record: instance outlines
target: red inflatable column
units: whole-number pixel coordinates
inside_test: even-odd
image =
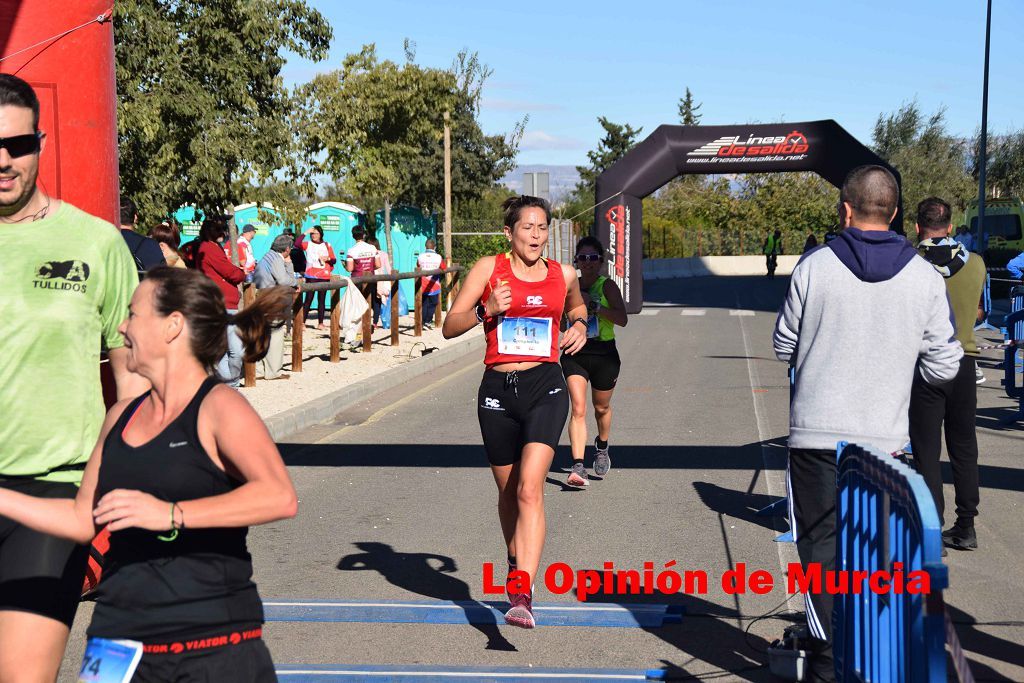
[[[40,128],[48,136],[40,164],[39,182],[47,193],[67,201],[88,212],[117,224],[119,200],[115,78],[111,0],[0,0],[0,72],[14,74],[26,80],[36,89],[41,105]]]

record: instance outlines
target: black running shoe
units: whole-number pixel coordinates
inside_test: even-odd
[[[972,550],[978,548],[976,533],[973,525],[969,526],[962,526],[958,523],[948,530],[949,534],[943,533],[943,542],[948,547],[960,550]]]

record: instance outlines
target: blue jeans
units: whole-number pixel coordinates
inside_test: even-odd
[[[221,380],[232,386],[240,386],[242,373],[244,347],[241,340],[237,333],[236,325],[229,325],[226,330],[228,346],[228,350],[218,363],[217,372]],[[228,309],[227,314],[232,315],[237,314],[237,309],[233,310]]]
[[[422,294],[423,314],[422,320],[424,324],[433,324],[435,312],[440,296],[438,292],[434,294]]]

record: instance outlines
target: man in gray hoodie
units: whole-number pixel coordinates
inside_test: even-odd
[[[823,571],[835,570],[836,444],[844,440],[894,453],[908,442],[908,408],[915,371],[929,384],[947,383],[956,376],[963,351],[955,336],[943,278],[914,249],[905,238],[888,230],[899,201],[898,185],[889,170],[879,166],[861,166],[850,172],[842,187],[838,209],[842,233],[826,245],[809,251],[794,269],[785,302],[779,312],[773,342],[778,359],[791,363],[795,372],[790,418],[788,477],[791,523],[802,565],[820,563]],[[811,680],[826,681],[834,679],[831,646],[833,597],[827,594],[805,596],[808,626],[818,645],[812,649]]]

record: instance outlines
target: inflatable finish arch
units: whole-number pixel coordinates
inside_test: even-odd
[[[596,180],[595,226],[599,237],[609,253],[608,274],[621,288],[628,313],[636,313],[642,309],[642,199],[679,175],[812,171],[839,188],[849,171],[864,164],[877,164],[890,169],[900,183],[900,174],[831,119],[811,122],[718,126],[659,126],[652,134],[602,173]],[[898,211],[892,227],[902,233],[902,214]]]
[[[46,146],[40,158],[39,182],[49,195],[69,201],[85,211],[114,223],[119,223],[119,180],[116,117],[117,100],[115,82],[114,43],[111,17],[114,0],[0,0],[0,72],[18,75],[33,86],[40,101],[40,127],[47,135]]]

